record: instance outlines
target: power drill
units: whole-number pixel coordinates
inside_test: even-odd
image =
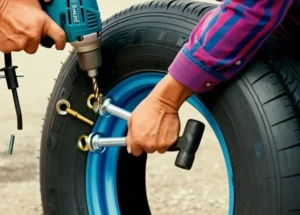
[[[102,25],[99,8],[96,0],[54,0],[47,2],[40,0],[43,10],[66,32],[67,41],[73,46],[75,51],[77,54],[80,68],[86,71],[92,80],[95,97],[95,105],[99,105],[100,101],[98,83],[97,85],[96,77],[98,74],[98,68],[102,65],[101,52],[101,39],[100,34],[102,30]],[[41,40],[41,45],[50,48],[54,43],[54,41],[48,37]]]

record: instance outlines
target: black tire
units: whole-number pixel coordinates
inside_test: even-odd
[[[300,127],[298,114],[300,97],[299,78],[298,72],[300,67],[297,59],[292,58],[290,54],[281,57],[272,62],[266,54],[258,54],[241,73],[232,80],[218,87],[206,96],[202,96],[203,100],[212,111],[224,135],[230,155],[234,173],[235,195],[235,206],[234,215],[275,215],[298,214],[300,210],[299,198],[300,192]],[[99,82],[100,89],[104,94],[117,82],[126,76],[141,70],[149,69],[167,71],[168,67],[182,46],[188,39],[190,33],[204,14],[216,6],[207,3],[163,0],[149,2],[133,6],[104,21],[103,40],[102,50],[104,66],[100,69]],[[55,110],[55,105],[58,100],[64,98],[70,101],[72,107],[88,117],[95,120],[95,115],[86,106],[86,96],[92,92],[91,82],[86,73],[80,70],[75,54],[71,53],[60,73],[50,99],[45,119],[41,143],[40,175],[42,203],[44,214],[80,215],[88,214],[85,196],[85,176],[86,154],[79,151],[76,145],[78,136],[91,130],[90,126],[84,124],[75,119],[58,115]],[[145,215],[150,213],[145,190],[145,167],[146,155],[136,158],[122,151],[120,155],[118,166],[118,180],[118,189],[120,206],[122,214],[130,215],[137,214]],[[136,204],[141,208],[137,213]]]

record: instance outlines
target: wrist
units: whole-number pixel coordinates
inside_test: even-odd
[[[9,0],[0,0],[0,17],[1,17],[8,4]]]
[[[151,93],[152,95],[162,102],[172,107],[173,109],[178,110],[181,106],[186,100],[188,98],[193,94],[192,90],[191,90],[180,83],[169,74],[167,74],[157,85],[153,90]]]

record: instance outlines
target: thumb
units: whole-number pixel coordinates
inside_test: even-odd
[[[127,151],[130,155],[131,153],[131,145],[130,147],[131,139],[131,135],[128,134],[126,137],[126,139]]]
[[[44,23],[43,34],[46,35],[47,35],[53,39],[56,45],[56,49],[61,50],[63,50],[66,44],[66,37],[65,33],[62,28],[58,25],[45,13],[44,19]]]

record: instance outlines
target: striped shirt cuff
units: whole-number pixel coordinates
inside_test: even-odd
[[[210,71],[205,70],[195,63],[194,63],[192,59],[188,58],[184,53],[182,49],[177,55],[175,59],[170,66],[168,70],[170,75],[176,80],[183,85],[191,90],[196,93],[205,93],[209,91],[214,87],[220,83],[221,81],[210,74]]]

